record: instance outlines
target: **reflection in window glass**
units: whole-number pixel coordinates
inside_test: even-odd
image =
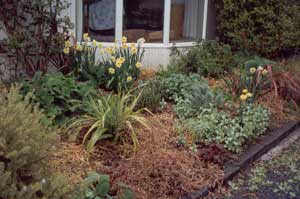
[[[170,41],[184,42],[187,41],[193,41],[201,39],[202,33],[203,14],[204,2],[203,0],[172,0],[171,8]]]
[[[89,36],[93,39],[104,42],[113,42],[115,38],[115,18],[116,0],[84,0],[83,3],[83,14],[84,12],[83,25],[84,33],[89,33]]]
[[[163,32],[164,0],[124,0],[123,34],[127,37],[129,42],[134,42],[138,39],[142,37],[146,39],[146,42],[162,42],[163,38]]]

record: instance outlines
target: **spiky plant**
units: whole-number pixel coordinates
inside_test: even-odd
[[[121,140],[126,140],[128,132],[133,144],[134,150],[136,150],[138,143],[138,141],[136,129],[136,125],[141,125],[148,128],[145,117],[141,114],[145,111],[147,112],[151,112],[144,108],[136,110],[137,103],[140,95],[136,97],[129,93],[125,94],[119,94],[115,95],[111,94],[106,96],[103,96],[98,99],[91,98],[86,102],[82,102],[81,106],[86,110],[84,114],[72,120],[69,125],[67,129],[77,129],[76,133],[83,129],[88,129],[84,136],[82,143],[86,145],[86,149],[91,152],[98,141],[104,139],[108,138],[112,138],[116,141]]]

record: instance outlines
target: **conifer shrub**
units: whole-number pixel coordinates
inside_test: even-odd
[[[55,140],[55,129],[43,125],[41,121],[43,114],[38,108],[38,107],[31,104],[31,95],[30,93],[24,97],[19,94],[19,87],[11,87],[9,93],[6,89],[1,91],[0,100],[0,180],[0,199],[28,199],[47,198],[51,199],[66,198],[66,193],[68,188],[65,185],[64,179],[49,174],[46,160],[49,155],[50,150]]]

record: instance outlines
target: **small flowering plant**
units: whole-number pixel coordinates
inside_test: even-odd
[[[254,61],[255,59],[245,63],[242,68],[241,68],[237,71],[231,76],[224,79],[225,83],[232,93],[234,95],[238,97],[239,97],[246,87],[250,94],[251,92],[251,101],[254,102],[260,97],[271,91],[272,77],[271,79],[272,68],[268,61]],[[244,97],[246,96],[241,96]]]
[[[142,66],[142,61],[144,54],[144,50],[141,46],[145,41],[144,39],[140,39],[135,43],[127,44],[127,37],[123,37],[121,42],[116,41],[113,47],[104,48],[102,44],[94,40],[92,42],[87,33],[83,35],[83,42],[74,42],[74,47],[68,40],[65,44],[64,53],[69,55],[71,59],[71,64],[74,74],[79,77],[79,79],[86,81],[90,80],[99,86],[110,90],[119,91],[125,91],[129,89],[133,83],[138,77],[140,73],[140,69]]]
[[[105,49],[104,54],[101,62],[102,66],[105,70],[105,77],[107,80],[106,87],[113,90],[120,90],[125,91],[129,89],[133,83],[138,77],[140,73],[140,69],[142,66],[142,61],[144,54],[144,49],[141,48],[141,44],[145,41],[142,39],[138,40],[138,42],[129,44],[127,42],[127,38],[123,37],[121,42],[116,42],[114,47]]]
[[[249,90],[245,88],[245,89],[242,90],[242,94],[240,96],[240,108],[239,112],[240,118],[240,125],[243,126],[244,124],[243,118],[244,108],[247,104],[247,103],[251,103],[253,100],[253,95],[252,93],[248,91]]]

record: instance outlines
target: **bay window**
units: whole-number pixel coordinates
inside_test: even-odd
[[[120,40],[123,35],[127,37],[129,42],[134,42],[141,37],[145,38],[147,43],[153,43],[153,45],[168,46],[172,43],[176,43],[193,42],[206,37],[207,4],[207,0],[124,0],[77,0],[76,5],[76,21],[77,37],[80,39],[83,33],[88,32],[91,38],[101,42],[113,42],[116,40]]]

